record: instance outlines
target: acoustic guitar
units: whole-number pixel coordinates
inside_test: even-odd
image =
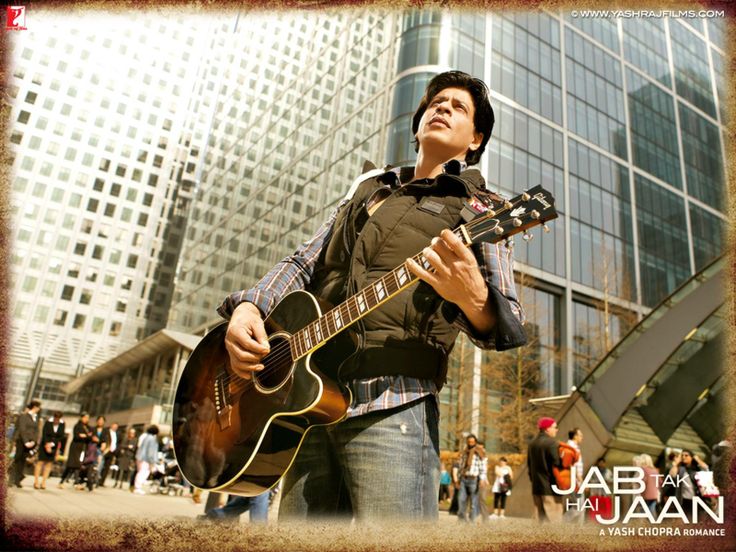
[[[173,435],[175,456],[183,475],[193,486],[207,490],[255,497],[276,485],[292,464],[307,432],[312,427],[337,423],[344,418],[351,401],[350,391],[334,379],[341,364],[356,351],[356,342],[345,329],[418,280],[403,263],[335,307],[325,305],[307,291],[296,291],[285,296],[264,321],[271,351],[261,360],[264,368],[247,380],[237,375],[229,368],[229,357],[224,344],[228,323],[224,322],[208,333],[194,349],[178,381],[173,413]],[[552,196],[540,185],[508,201],[473,205],[474,218],[453,230],[466,246],[482,241],[495,243],[516,234],[535,226],[557,217]],[[420,252],[412,258],[425,269],[432,270],[428,262]]]

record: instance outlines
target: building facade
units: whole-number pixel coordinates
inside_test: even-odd
[[[8,91],[11,100],[9,146],[12,159],[10,194],[12,252],[9,259],[12,278],[10,316],[12,334],[8,357],[10,379],[5,403],[15,410],[32,396],[42,399],[45,408],[74,412],[80,405],[68,403],[60,386],[166,325],[176,263],[184,225],[182,200],[189,193],[184,173],[194,171],[186,162],[197,138],[186,131],[194,90],[189,76],[202,64],[212,33],[218,23],[210,21],[204,28],[192,19],[76,14],[73,19],[39,9],[29,21],[29,30],[10,35]]]

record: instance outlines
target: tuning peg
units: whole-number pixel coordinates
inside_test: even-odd
[[[540,214],[537,210],[533,210],[530,214],[533,219],[539,219],[540,215]]]
[[[523,236],[522,234],[522,239],[526,242],[530,242],[534,237],[534,235],[529,233],[530,232],[524,232]]]
[[[496,226],[494,230],[494,232],[498,235],[502,235],[504,232],[503,228],[500,226]]]
[[[507,240],[506,238],[504,245],[506,249],[511,249],[514,247],[514,243],[515,243],[512,239],[508,238]]]
[[[525,192],[521,194],[521,197],[522,201],[526,202],[529,201],[530,197],[531,196],[527,193]]]
[[[508,210],[512,209],[513,207],[512,203],[510,201],[506,200],[504,203],[504,208]]]
[[[543,225],[543,229],[545,233],[549,233],[550,231],[549,227],[545,224]]]
[[[519,227],[523,224],[522,223],[521,219],[517,217],[513,219],[513,224],[515,227]]]
[[[497,214],[496,213],[494,210],[490,209],[484,213],[488,216],[493,217]]]

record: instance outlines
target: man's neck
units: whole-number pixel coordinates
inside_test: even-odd
[[[418,153],[417,160],[414,171],[414,179],[434,178],[443,173],[444,164],[454,158],[441,158],[443,159],[432,158],[424,154],[424,153],[421,149]]]

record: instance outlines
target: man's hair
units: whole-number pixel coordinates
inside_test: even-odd
[[[490,138],[495,121],[494,113],[490,103],[486,84],[481,80],[461,71],[448,71],[437,75],[430,81],[415,113],[412,122],[412,131],[415,136],[418,131],[420,121],[432,98],[446,88],[457,88],[465,90],[470,94],[473,100],[475,112],[473,121],[476,132],[482,133],[483,137],[480,146],[474,151],[468,150],[465,160],[468,165],[473,165],[478,163]],[[418,151],[419,143],[415,141],[415,151]]]
[[[37,399],[32,399],[27,405],[27,407],[29,410],[34,408],[36,407],[40,408],[41,406],[41,401]]]
[[[53,412],[52,416],[55,417],[61,418],[63,415],[61,411],[56,410],[56,411]]]
[[[466,437],[466,441],[471,438],[475,440],[477,444],[478,441],[477,438],[474,434],[468,434]]]
[[[101,415],[97,417],[96,420],[97,421],[103,420],[104,421],[106,420],[105,416]]]
[[[499,461],[507,462],[507,458],[505,456],[501,456],[499,459]]]
[[[152,425],[147,429],[147,433],[154,435],[156,435],[159,433],[159,429],[156,425]]]
[[[80,419],[86,416],[88,417],[89,415],[89,413],[85,411],[84,411],[79,414]]]
[[[573,439],[580,430],[579,428],[574,428],[568,432],[568,439],[571,440]]]

